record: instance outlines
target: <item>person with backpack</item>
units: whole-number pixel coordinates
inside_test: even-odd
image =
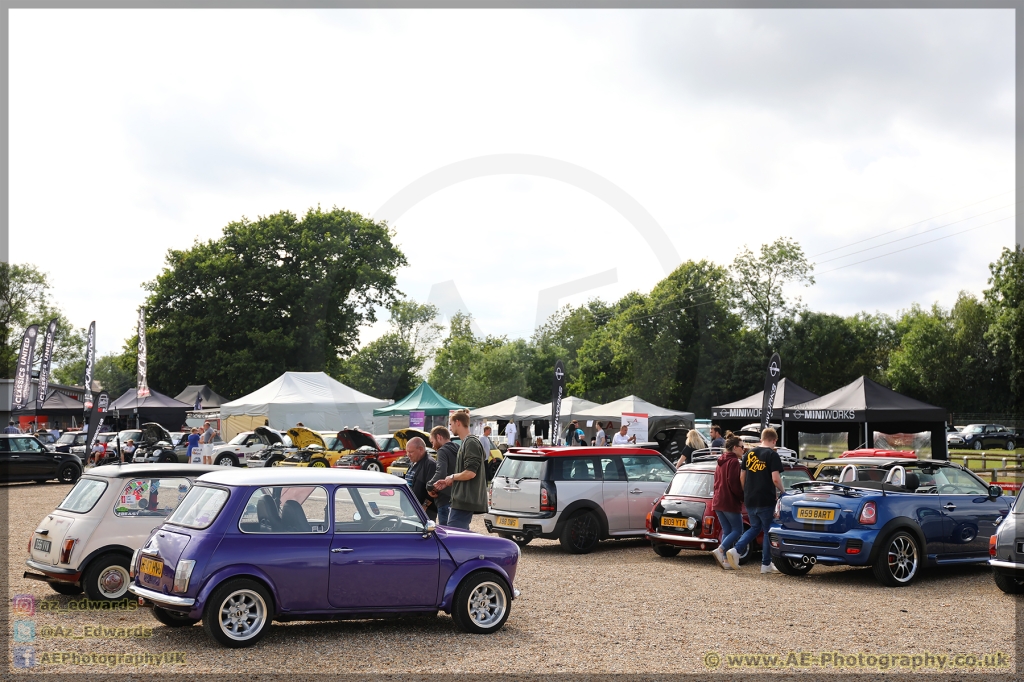
[[[456,458],[455,472],[437,481],[434,485],[434,490],[442,490],[451,486],[451,508],[447,526],[468,530],[474,514],[487,512],[486,455],[479,437],[470,435],[469,426],[469,414],[465,411],[459,411],[451,415],[449,425],[451,432],[463,441]]]
[[[712,510],[717,517],[722,528],[720,546],[711,552],[723,569],[729,570],[733,568],[726,559],[726,552],[733,547],[743,530],[742,518],[743,490],[740,480],[741,463],[740,458],[744,452],[743,442],[738,436],[731,436],[725,440],[725,451],[718,457],[716,470],[714,476],[714,490],[712,502]]]

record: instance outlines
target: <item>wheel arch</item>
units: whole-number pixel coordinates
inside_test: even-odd
[[[208,600],[214,591],[226,582],[235,579],[249,579],[262,585],[267,591],[271,600],[268,609],[271,619],[279,615],[279,601],[274,584],[268,575],[253,565],[226,567],[208,577],[204,582],[198,593],[190,616],[201,619]]]
[[[609,539],[609,526],[607,517],[603,509],[598,504],[591,500],[585,499],[573,501],[560,512],[559,517],[552,535],[556,537],[560,536],[568,520],[581,511],[589,511],[595,513],[599,521],[600,527],[600,539]]]
[[[464,580],[474,574],[486,571],[496,573],[503,581],[511,596],[515,594],[507,572],[495,563],[490,561],[477,559],[465,563],[458,567],[449,577],[446,583],[439,608],[450,614],[455,593]]]
[[[928,563],[927,548],[925,537],[919,526],[908,517],[896,517],[884,524],[875,537],[868,558],[867,564],[873,564],[886,541],[898,530],[905,530],[911,533],[917,542],[921,558],[920,563],[922,567]]]

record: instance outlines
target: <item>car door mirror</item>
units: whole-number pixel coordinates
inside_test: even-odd
[[[990,485],[988,490],[989,492],[989,496],[994,498],[1001,497],[1004,492],[1001,486],[997,485]]]
[[[423,536],[425,538],[427,538],[436,531],[436,523],[432,520],[428,520],[424,529]]]
[[[391,452],[395,453],[400,451],[400,449],[397,445],[396,447],[392,448]]]

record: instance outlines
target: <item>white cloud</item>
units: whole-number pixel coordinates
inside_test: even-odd
[[[726,265],[740,247],[792,235],[812,254],[916,222],[1014,189],[1014,36],[1007,11],[522,11],[12,10],[10,27],[11,257],[49,270],[58,300],[79,326],[97,319],[100,353],[116,349],[133,330],[135,308],[145,299],[140,284],[158,274],[166,251],[216,236],[232,219],[336,205],[371,214],[403,186],[444,165],[489,153],[539,154],[579,165],[607,178],[639,201],[665,229],[683,259],[708,258]],[[398,277],[403,292],[424,301],[433,283],[453,279],[484,332],[520,336],[532,332],[538,290],[617,267],[619,282],[566,301],[617,297],[633,289],[648,290],[663,274],[654,255],[625,219],[598,198],[554,180],[508,175],[469,180],[426,199],[394,223],[410,264]],[[894,312],[914,301],[952,303],[958,290],[984,288],[988,263],[1013,241],[1012,219],[953,238],[825,275],[802,295],[814,309],[847,314],[861,310]],[[1002,205],[996,200],[903,231],[900,237]],[[922,242],[955,229],[920,236]]]

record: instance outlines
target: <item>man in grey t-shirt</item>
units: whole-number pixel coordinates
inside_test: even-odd
[[[443,426],[435,426],[431,432],[431,442],[437,453],[437,463],[435,474],[427,485],[428,496],[432,497],[437,508],[437,524],[442,525],[448,525],[451,502],[451,489],[433,490],[433,485],[455,471],[457,456],[459,447],[450,440],[450,432]]]

